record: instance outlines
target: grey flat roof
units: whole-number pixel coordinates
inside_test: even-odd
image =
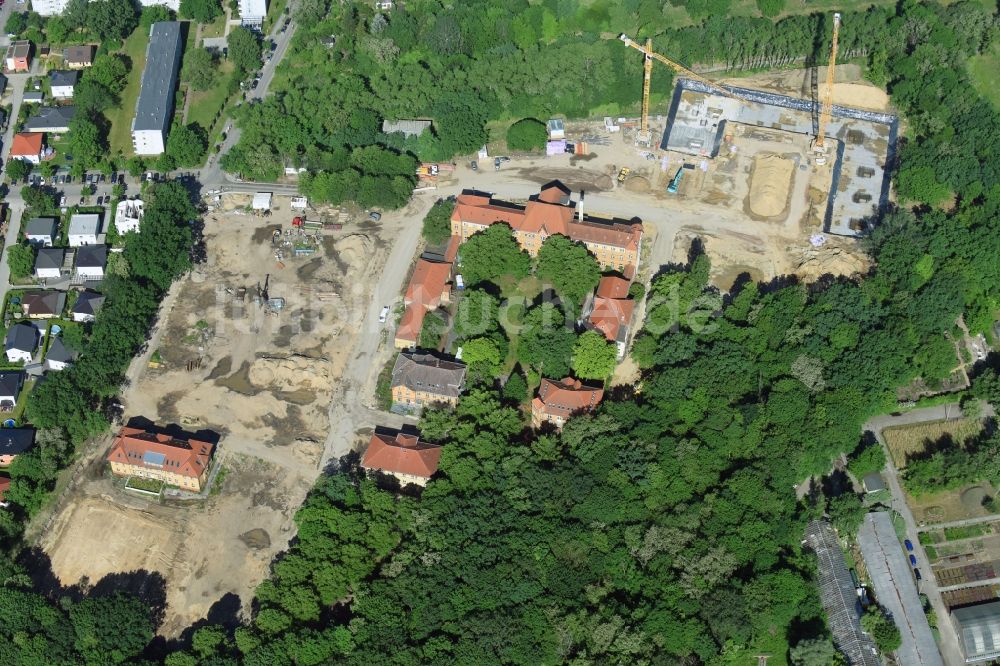
[[[902,546],[897,536],[888,512],[882,511],[867,514],[857,537],[877,600],[891,615],[901,634],[902,642],[896,653],[900,663],[909,666],[944,666],[944,662],[935,641],[921,603],[913,575]]]
[[[90,234],[97,235],[100,231],[101,226],[100,215],[96,213],[78,213],[71,216],[68,231],[68,235],[77,235]]]
[[[992,659],[1000,656],[1000,601],[959,608],[952,611],[952,617],[956,624],[958,633],[961,639],[963,651],[967,662]]]
[[[167,131],[174,106],[176,83],[182,47],[181,26],[178,21],[154,23],[151,27],[149,43],[146,54],[146,62],[142,77],[139,97],[137,101],[135,118],[132,126],[132,130],[156,130]]]

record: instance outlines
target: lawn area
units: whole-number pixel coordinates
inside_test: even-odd
[[[1000,42],[994,42],[988,51],[980,55],[972,57],[968,62],[967,66],[969,75],[975,88],[1000,111],[1000,87],[997,74],[1000,70]]]
[[[909,493],[905,493],[907,504],[911,509],[918,524],[930,524],[983,517],[991,514],[991,511],[982,506],[982,500],[986,495],[995,496],[995,491],[989,484],[984,482],[934,494],[922,495],[918,498]],[[948,536],[949,539],[962,538],[966,537]]]
[[[201,34],[201,38],[212,38],[221,37],[224,35],[226,22],[226,15],[224,14],[215,19],[212,23],[206,24],[202,26]]]
[[[962,418],[958,419],[936,421],[912,425],[887,428],[882,433],[890,451],[893,462],[898,469],[903,469],[909,457],[924,451],[929,443],[937,442],[946,437],[960,445],[982,432],[983,424],[979,418]]]
[[[992,525],[988,524],[978,524],[974,525],[944,528],[944,536],[946,541],[951,541],[978,537],[992,532]]]
[[[213,120],[219,110],[223,108],[228,100],[226,83],[233,69],[233,63],[227,60],[222,62],[219,68],[220,77],[216,85],[207,91],[189,91],[190,99],[186,123],[196,122],[208,131],[211,137]]]
[[[141,78],[145,63],[145,52],[148,42],[148,33],[138,27],[125,41],[119,53],[124,54],[131,62],[128,82],[122,94],[120,106],[104,112],[111,125],[109,136],[110,151],[112,155],[132,156],[133,152],[131,134],[131,125],[140,88]]]

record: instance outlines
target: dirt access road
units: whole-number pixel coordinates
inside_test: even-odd
[[[110,573],[146,569],[166,578],[168,608],[160,633],[170,638],[206,614],[225,594],[239,595],[244,612],[275,555],[283,551],[294,534],[293,516],[325,463],[357,447],[375,425],[401,426],[401,417],[379,414],[365,405],[374,391],[374,378],[392,350],[389,327],[377,323],[382,305],[396,303],[418,246],[422,218],[433,199],[417,197],[406,210],[384,214],[378,226],[370,222],[347,223],[343,230],[321,233],[308,256],[293,257],[293,248],[304,239],[284,234],[293,215],[286,198],[276,198],[270,218],[246,214],[247,195],[233,195],[206,217],[207,260],[172,288],[146,353],[134,361],[128,372],[130,384],[123,397],[126,418],[141,416],[163,425],[175,423],[191,431],[208,427],[221,435],[218,457],[226,472],[218,492],[201,502],[163,505],[127,494],[108,475],[103,461],[109,439],[94,445],[80,463],[39,541],[60,580],[68,586],[85,578],[93,582]],[[284,307],[274,314],[254,298],[266,281],[269,298],[284,298]],[[160,368],[146,367],[150,358],[160,358]],[[275,229],[283,234],[274,242]]]

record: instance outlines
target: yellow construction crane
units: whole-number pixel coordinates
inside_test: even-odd
[[[818,128],[814,146],[817,152],[825,153],[825,140],[826,128],[831,116],[835,67],[838,48],[839,29],[841,20],[841,13],[834,13],[833,20],[833,26],[832,43],[826,78],[826,83],[821,95],[821,107],[818,122]]]
[[[619,39],[626,45],[643,53],[645,57],[642,108],[642,116],[640,120],[640,140],[648,142],[650,134],[649,127],[649,98],[652,64],[652,60],[654,59],[666,65],[679,74],[697,81],[726,96],[749,102],[746,98],[727,89],[695,73],[687,68],[652,50],[652,40],[647,38],[645,46],[633,40],[623,33],[619,35]]]

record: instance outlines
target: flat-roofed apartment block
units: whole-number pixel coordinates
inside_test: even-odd
[[[584,214],[583,195],[578,203],[571,200],[569,190],[561,182],[553,181],[546,185],[524,205],[494,199],[491,194],[466,189],[457,198],[451,221],[453,235],[460,236],[463,241],[494,223],[506,223],[511,227],[520,246],[532,256],[536,256],[545,239],[554,234],[559,234],[584,244],[595,257],[603,270],[619,271],[630,279],[634,276],[640,255],[643,232],[641,222],[636,218],[628,221]]]
[[[214,447],[213,443],[192,439],[181,439],[165,434],[124,426],[116,437],[107,457],[113,473],[118,476],[134,476],[154,479],[194,492],[200,492],[206,482]]]
[[[137,155],[161,155],[164,151],[174,106],[178,72],[183,48],[180,22],[173,21],[153,23],[150,30],[150,40],[146,53],[146,62],[141,81],[141,86],[132,127],[133,148]]]
[[[446,360],[428,353],[403,351],[396,359],[392,372],[391,389],[393,401],[409,408],[422,408],[429,405],[440,404],[456,405],[463,388],[467,368],[462,362]]]

